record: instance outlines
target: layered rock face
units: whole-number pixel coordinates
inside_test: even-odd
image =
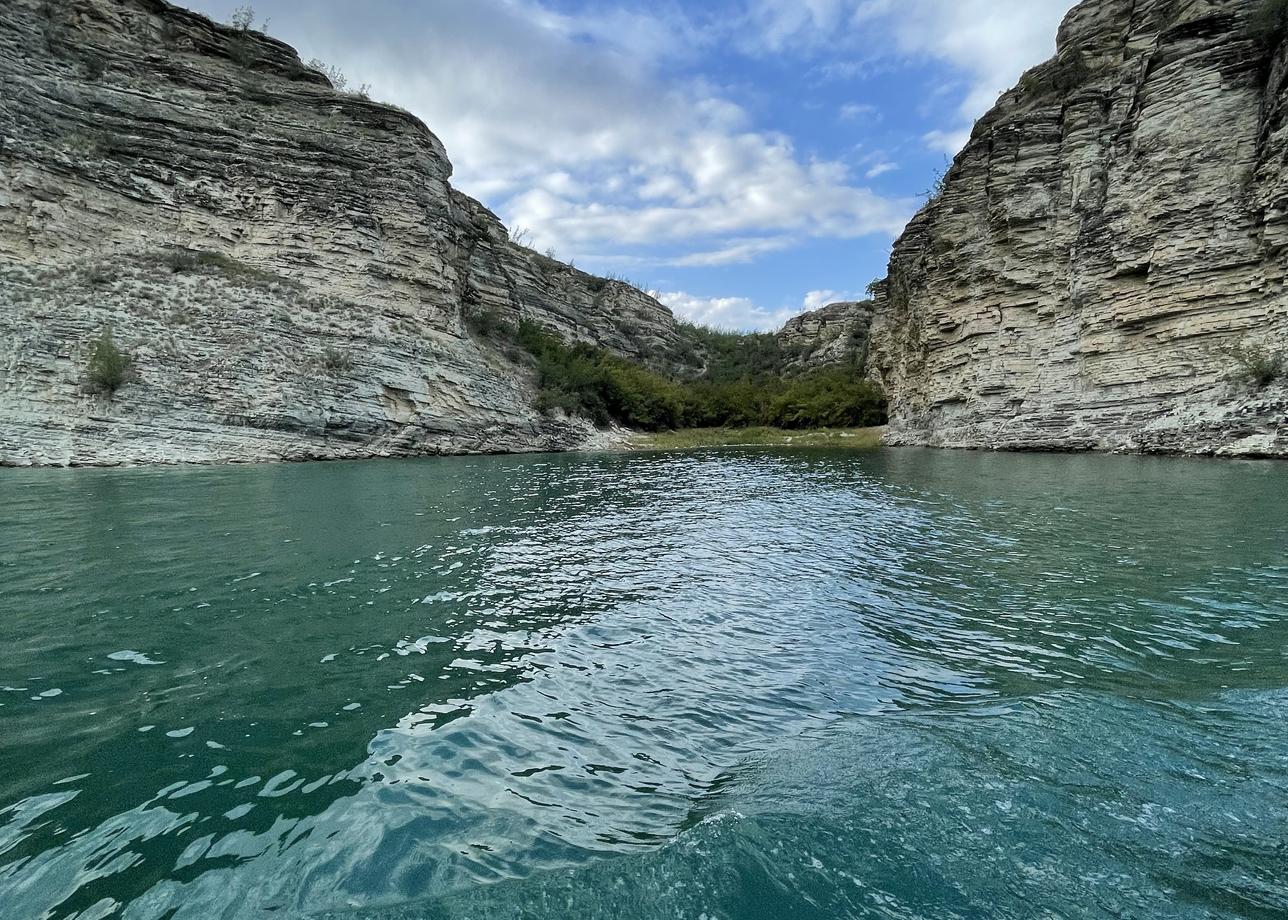
[[[801,356],[794,366],[803,370],[839,365],[852,362],[863,363],[868,349],[870,329],[873,313],[872,301],[833,302],[818,309],[800,314],[787,321],[777,335],[779,342],[786,348],[798,350]]]
[[[5,0],[0,15],[0,463],[60,464],[341,457],[576,447],[593,433],[580,421],[544,418],[532,410],[533,373],[469,327],[470,313],[530,319],[560,334],[660,366],[682,365],[686,352],[669,310],[630,286],[591,277],[510,242],[497,217],[450,186],[451,166],[441,143],[411,114],[333,89],[324,76],[302,66],[294,50],[270,37],[225,27],[159,0]],[[111,399],[86,393],[82,382],[91,344],[107,329],[134,362],[135,378]]]
[[[978,124],[936,197],[917,215],[893,249],[888,278],[878,291],[869,369],[890,394],[892,443],[1023,449],[1094,449],[1288,456],[1288,389],[1282,379],[1261,387],[1247,380],[1232,350],[1288,350],[1288,51],[1280,40],[1258,42],[1249,25],[1263,0],[1087,0],[1071,12],[1060,30],[1058,57],[1030,72]]]

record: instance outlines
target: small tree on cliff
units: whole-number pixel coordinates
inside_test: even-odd
[[[1229,348],[1227,354],[1234,366],[1234,376],[1247,382],[1258,388],[1265,387],[1278,380],[1288,377],[1288,351],[1276,350],[1263,345],[1251,344],[1244,342]]]
[[[132,360],[116,346],[109,329],[92,346],[86,374],[86,387],[91,392],[112,395],[125,383],[129,380],[132,368]]]
[[[253,7],[248,4],[237,7],[233,12],[230,18],[229,24],[238,31],[243,32],[258,31],[266,34],[270,20],[266,19],[256,28],[257,14]]]

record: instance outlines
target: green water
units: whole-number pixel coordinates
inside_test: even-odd
[[[912,451],[842,452],[738,451],[640,456],[565,456],[133,471],[0,471],[0,918],[33,918],[754,918],[1285,918],[1288,899],[1288,465],[1080,456],[1015,456]]]

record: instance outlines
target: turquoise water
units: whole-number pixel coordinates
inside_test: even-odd
[[[889,450],[866,453],[762,451],[470,459],[160,470],[0,472],[0,918],[30,918],[837,918],[1284,918],[1288,902],[1288,465],[1086,456],[1025,456]]]

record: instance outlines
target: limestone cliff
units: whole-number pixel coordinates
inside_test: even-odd
[[[1060,31],[1057,57],[1031,71],[982,119],[946,176],[940,193],[917,215],[893,249],[888,278],[879,288],[869,367],[890,394],[893,443],[976,447],[1133,450],[1288,456],[1288,388],[1282,380],[1260,387],[1243,378],[1232,348],[1288,349],[1288,88],[1288,52],[1280,36],[1255,35],[1250,23],[1264,0],[1085,0],[1069,14]]]
[[[849,301],[832,303],[789,319],[775,336],[784,347],[799,352],[800,358],[792,364],[795,369],[806,370],[854,362],[862,364],[867,353],[873,308],[871,301]]]
[[[669,310],[630,286],[591,277],[510,242],[497,217],[450,186],[451,166],[441,142],[411,114],[333,88],[324,76],[301,65],[293,49],[267,36],[223,26],[160,0],[6,0],[0,7],[0,463],[88,463],[338,457],[569,447],[593,433],[582,421],[545,418],[532,410],[533,373],[468,328],[470,312],[529,318],[569,338],[588,341],[655,365],[680,364],[685,352]],[[82,382],[90,346],[107,328],[134,361],[136,379],[110,399],[87,393]]]

